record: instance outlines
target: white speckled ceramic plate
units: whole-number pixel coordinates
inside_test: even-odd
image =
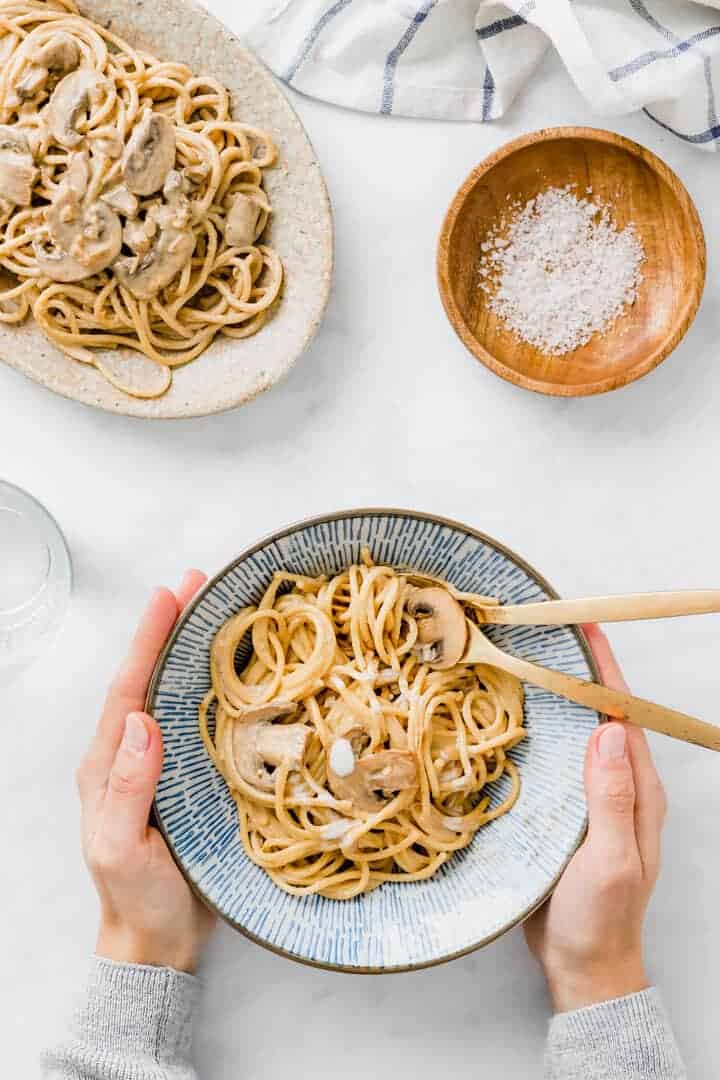
[[[320,966],[358,972],[378,972],[419,968],[450,959],[489,942],[527,916],[548,895],[584,834],[586,819],[582,774],[585,748],[598,714],[527,685],[525,715],[529,736],[510,753],[521,771],[522,791],[514,810],[480,829],[467,849],[457,853],[432,879],[420,883],[386,884],[369,894],[347,901],[288,895],[246,857],[239,837],[235,805],[222,779],[206,755],[197,726],[197,705],[210,686],[209,651],[213,636],[226,619],[248,604],[257,603],[276,569],[316,575],[335,573],[360,557],[362,547],[367,545],[376,561],[437,575],[464,590],[498,596],[503,602],[518,603],[555,597],[554,591],[531,567],[494,540],[465,526],[426,515],[394,510],[347,511],[288,527],[250,549],[208,583],[180,621],[156,669],[147,702],[163,730],[166,756],[155,803],[156,817],[177,862],[194,889],[228,922],[257,942],[294,959]],[[562,627],[488,627],[494,642],[521,657],[584,678],[597,678],[593,663],[580,630]]]
[[[286,271],[283,292],[273,316],[257,335],[241,341],[219,336],[199,359],[175,371],[171,388],[162,398],[142,401],[120,392],[94,368],[68,358],[49,343],[30,317],[19,327],[0,325],[0,359],[59,394],[109,411],[147,418],[176,418],[216,413],[245,403],[281,379],[310,342],[323,316],[330,289],[333,259],[333,224],[327,192],[315,154],[299,119],[270,74],[215,17],[189,0],[79,0],[80,12],[161,59],[185,62],[197,75],[210,74],[231,90],[234,115],[271,132],[279,147],[279,164],[265,172],[265,185],[275,212],[265,235],[280,254]]]

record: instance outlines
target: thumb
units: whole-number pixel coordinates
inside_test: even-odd
[[[589,819],[588,840],[597,853],[610,860],[623,857],[637,849],[634,814],[635,806],[635,783],[630,759],[625,724],[614,722],[600,725],[591,738],[586,759],[585,780]]]
[[[103,807],[103,837],[114,850],[128,850],[145,837],[151,805],[162,766],[162,742],[159,728],[153,719],[145,713],[132,712],[126,718],[123,736],[110,770]]]

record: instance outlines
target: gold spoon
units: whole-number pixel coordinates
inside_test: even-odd
[[[654,593],[642,593],[503,605],[495,598],[462,592],[439,579],[412,571],[404,574],[409,582],[420,585],[440,585],[459,601],[472,606],[479,623],[506,625],[565,625],[585,623],[643,620],[720,612],[720,590],[685,590]]]
[[[418,644],[415,650],[420,659],[441,670],[459,664],[487,664],[514,675],[522,680],[614,718],[630,722],[638,726],[720,752],[720,728],[690,716],[620,691],[549,669],[506,653],[491,642],[477,625],[467,618],[460,603],[443,588],[434,586],[412,591],[407,603],[409,613],[418,616]]]

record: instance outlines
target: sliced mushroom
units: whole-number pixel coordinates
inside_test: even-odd
[[[87,112],[101,97],[105,82],[92,67],[80,67],[64,77],[57,85],[43,114],[47,122],[48,129],[54,138],[61,146],[72,149],[82,141],[82,137],[76,129],[76,125],[82,114]]]
[[[97,274],[109,266],[118,256],[122,242],[122,228],[119,217],[101,201],[84,208],[69,195],[61,194],[47,210],[46,219],[54,247],[49,249],[39,241],[35,241],[35,251],[38,264],[45,274],[53,280],[61,282],[74,282]]]
[[[175,130],[171,121],[165,116],[146,109],[135,128],[127,145],[123,156],[122,167],[123,178],[128,189],[136,195],[145,196],[152,194],[162,188],[168,174],[173,167],[176,153]]]
[[[32,98],[44,87],[51,72],[56,75],[69,73],[77,68],[80,62],[80,50],[74,38],[65,32],[58,32],[43,46],[31,54],[32,63],[15,87],[15,93],[19,101],[24,101]]]
[[[51,246],[46,242],[36,239],[32,242],[36,262],[43,275],[55,281],[65,283],[77,282],[90,275],[86,267],[65,252]]]
[[[70,201],[79,202],[84,196],[87,190],[90,174],[90,167],[88,153],[83,150],[70,155],[67,167],[61,182],[61,188],[58,196],[62,195]]]
[[[225,223],[225,238],[228,244],[235,246],[248,246],[254,244],[258,234],[258,225],[264,208],[257,199],[241,193],[233,195],[233,201]]]
[[[21,131],[17,126],[7,125],[0,125],[0,149],[10,149],[19,153],[28,152],[28,145],[25,132]]]
[[[149,251],[158,228],[156,223],[151,217],[147,217],[142,221],[129,220],[125,225],[123,232],[123,243],[139,256],[143,256]]]
[[[38,171],[34,164],[25,136],[14,128],[7,126],[0,126],[0,197],[15,205],[28,206],[31,202],[33,186],[38,176]]]
[[[174,170],[167,177],[164,190],[169,201],[151,207],[142,226],[144,233],[152,235],[157,227],[157,236],[143,255],[119,258],[114,265],[119,282],[138,299],[150,299],[170,283],[191,258],[195,244],[195,239],[191,226],[191,204],[182,191],[181,178]],[[130,238],[143,241],[140,225]],[[176,176],[181,183],[177,186],[172,180]]]
[[[195,244],[193,232],[181,232],[174,230],[162,230],[159,235],[158,239],[142,259],[135,257],[124,257],[116,261],[115,268],[119,282],[138,299],[149,300],[169,284],[191,258]]]
[[[441,670],[452,667],[460,661],[467,643],[467,626],[465,614],[460,604],[443,587],[430,587],[423,589],[415,589],[410,592],[406,605],[408,613],[418,618],[418,644],[413,652],[424,662],[429,663]]]
[[[352,747],[347,739],[341,737],[333,741],[328,758],[328,785],[337,799],[350,801],[358,810],[368,813],[376,813],[395,792],[416,788],[418,783],[417,768],[415,758],[410,752],[402,750],[383,750],[354,760],[352,771],[346,771],[351,763],[347,751],[352,755]],[[336,746],[344,743],[340,748],[339,754]],[[340,772],[334,771],[340,765]]]
[[[301,724],[272,724],[268,719],[249,723],[241,719],[235,723],[232,740],[233,760],[238,773],[249,783],[266,791],[273,791],[274,780],[268,766],[276,767],[282,765],[298,771],[301,767],[311,730],[308,726]]]
[[[105,192],[101,197],[102,201],[108,205],[113,209],[129,218],[135,218],[138,212],[139,204],[137,197],[129,191],[125,185],[121,184]]]
[[[76,41],[70,34],[60,31],[53,35],[51,39],[33,54],[33,59],[36,64],[52,72],[68,73],[77,68],[80,62],[80,50]]]
[[[409,614],[416,617],[418,622],[417,644],[413,652],[422,662],[431,664],[438,669],[449,668],[459,661],[467,645],[467,627],[464,612],[459,603],[443,587],[412,588],[405,604]]]
[[[22,102],[33,98],[44,86],[49,74],[48,68],[33,64],[26,71],[23,77],[16,85],[15,91],[18,101]]]

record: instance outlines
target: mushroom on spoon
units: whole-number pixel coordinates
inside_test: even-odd
[[[459,602],[439,587],[413,590],[408,603],[408,611],[418,613],[418,645],[414,648],[421,661],[444,669],[455,664],[486,664],[507,672],[522,680],[617,719],[720,752],[720,728],[690,716],[617,690],[555,671],[508,654],[490,642],[478,625],[467,619]],[[458,612],[463,616],[466,634],[459,649]],[[440,605],[438,593],[448,598],[454,606],[452,611],[444,599]]]

